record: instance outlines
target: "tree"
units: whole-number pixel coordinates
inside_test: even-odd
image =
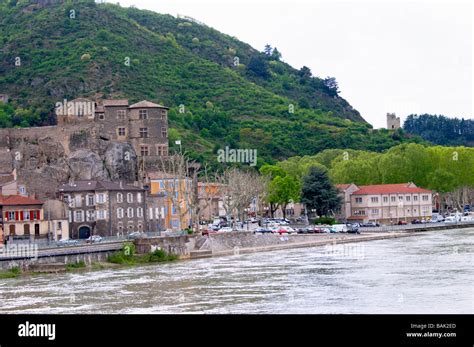
[[[270,55],[271,57],[272,51],[273,50],[271,46],[272,45],[267,44],[266,44],[264,48],[264,51],[263,51],[265,55],[269,57]]]
[[[268,78],[269,76],[269,70],[268,65],[266,60],[260,56],[253,56],[250,60],[249,65],[248,63],[247,69],[255,75],[264,78]]]
[[[312,75],[312,73],[309,67],[305,66],[303,66],[298,72],[299,76],[303,78],[310,78]]]
[[[340,91],[339,90],[338,84],[335,78],[333,77],[326,77],[323,82],[327,92],[328,92],[328,94],[332,96],[336,96],[338,95]]]
[[[281,207],[283,213],[283,217],[286,218],[286,206],[291,202],[295,202],[299,200],[301,186],[299,181],[296,179],[287,175],[283,177],[278,176],[273,179],[269,184],[268,189],[269,190],[267,199],[271,203]],[[273,218],[274,211],[271,212]]]
[[[318,216],[327,216],[330,212],[340,208],[342,202],[337,190],[330,181],[326,171],[318,167],[311,167],[308,175],[303,178],[302,192],[301,197],[301,202],[304,203],[309,210],[315,210]]]
[[[280,60],[282,56],[281,54],[276,47],[272,50],[271,57],[274,61],[275,60],[279,61]]]

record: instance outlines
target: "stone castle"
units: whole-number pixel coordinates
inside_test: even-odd
[[[387,113],[387,117],[386,115],[387,121],[387,129],[391,130],[395,130],[400,128],[401,126],[400,117],[396,117],[396,114],[394,113]]]
[[[80,98],[70,101],[65,100],[61,103],[56,104],[57,125],[53,126],[29,128],[16,128],[0,129],[0,149],[12,149],[20,142],[36,143],[41,137],[50,136],[58,141],[63,147],[67,155],[71,152],[72,142],[77,148],[78,140],[82,142],[82,148],[92,148],[95,140],[101,140],[119,142],[125,142],[131,144],[137,156],[143,159],[155,159],[168,156],[168,108],[145,100],[131,105],[126,99],[92,101],[87,99]]]

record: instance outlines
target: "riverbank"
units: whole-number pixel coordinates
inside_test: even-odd
[[[230,237],[227,235],[211,235],[207,241],[208,245],[201,250],[191,251],[190,258],[194,259],[210,257],[261,252],[268,252],[277,250],[297,248],[302,248],[349,243],[377,240],[416,236],[422,235],[424,232],[416,231],[418,232],[403,232],[355,234],[338,234],[290,235],[281,236],[272,234],[265,235],[249,234]],[[247,245],[255,244],[251,246]]]

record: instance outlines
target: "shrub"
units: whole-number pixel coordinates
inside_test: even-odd
[[[316,219],[312,222],[315,224],[327,224],[332,225],[336,222],[334,218],[330,217],[321,217]]]
[[[75,263],[71,263],[67,264],[67,269],[70,270],[79,268],[83,268],[87,266],[86,265],[85,262],[81,260],[82,261],[79,261]]]

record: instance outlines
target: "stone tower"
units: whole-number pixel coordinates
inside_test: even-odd
[[[394,130],[398,129],[401,127],[400,124],[400,117],[396,117],[396,114],[394,113],[387,113],[387,129]]]

